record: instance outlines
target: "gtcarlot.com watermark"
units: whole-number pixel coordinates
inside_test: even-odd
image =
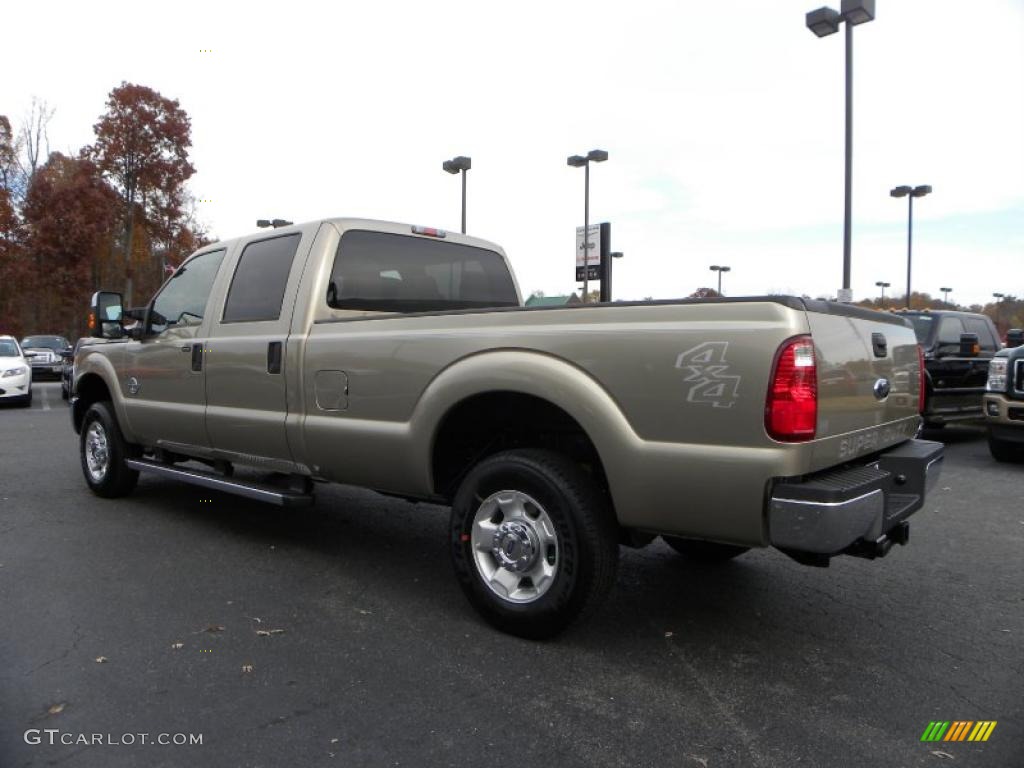
[[[111,733],[77,733],[62,731],[58,729],[29,729],[24,732],[24,743],[31,745],[118,746],[152,745],[171,746],[203,745],[203,734],[185,733],[160,733],[154,734],[146,732],[117,734]]]

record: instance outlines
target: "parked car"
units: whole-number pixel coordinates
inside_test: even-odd
[[[23,406],[29,406],[32,401],[32,374],[29,363],[26,359],[18,342],[13,336],[0,336],[0,402],[13,402]]]
[[[61,380],[61,395],[63,400],[69,400],[71,393],[73,382],[74,361],[83,343],[88,337],[82,337],[77,340],[72,348],[61,352],[62,361]]]
[[[457,580],[472,605],[495,627],[530,638],[551,636],[597,605],[614,584],[620,545],[643,546],[659,535],[677,552],[695,560],[728,560],[753,547],[774,546],[800,563],[822,567],[839,554],[877,559],[909,539],[909,517],[921,509],[942,468],[943,444],[913,439],[920,425],[921,360],[913,330],[905,318],[852,306],[780,296],[525,308],[504,252],[492,242],[435,229],[357,219],[329,219],[207,245],[185,261],[144,309],[122,311],[121,295],[101,291],[92,298],[89,326],[96,338],[76,358],[72,411],[85,483],[99,497],[130,494],[141,472],[290,507],[311,504],[315,483],[343,483],[451,507],[448,542]],[[280,473],[281,484],[253,481],[235,466]],[[118,320],[123,315],[142,320],[126,334]]]
[[[984,399],[984,408],[988,431],[988,443],[991,455],[998,461],[1024,460],[1024,349],[1021,329],[1012,329],[1007,336],[1008,344],[1013,345],[996,354],[991,361]]]
[[[926,375],[925,408],[922,414],[927,428],[939,428],[951,422],[983,419],[982,401],[988,374],[989,361],[1001,347],[997,330],[991,319],[985,315],[951,310],[904,311],[895,313],[911,321],[924,355]]]
[[[42,335],[32,335],[22,339],[21,344],[32,370],[33,378],[38,379],[45,377],[59,379],[62,373],[63,363],[61,353],[71,348],[70,342],[62,336]]]

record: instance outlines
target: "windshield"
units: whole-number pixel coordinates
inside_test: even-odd
[[[0,339],[0,357],[16,357],[20,356],[20,351],[16,342],[12,339]]]
[[[33,336],[22,339],[22,348],[45,348],[57,351],[67,348],[70,344],[63,337],[51,336]]]
[[[934,318],[933,316],[920,314],[905,314],[904,316],[912,322],[918,343],[923,345],[927,340],[930,333]]]

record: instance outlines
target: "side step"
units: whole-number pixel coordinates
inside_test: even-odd
[[[312,505],[314,499],[312,494],[259,483],[241,481],[202,470],[180,468],[168,464],[141,459],[126,459],[125,463],[129,468],[142,472],[148,472],[184,482],[284,507],[299,507]]]

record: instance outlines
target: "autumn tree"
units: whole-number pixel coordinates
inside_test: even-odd
[[[45,164],[38,168],[26,195],[24,210],[24,250],[28,260],[33,264],[32,307],[33,326],[38,329],[60,330],[71,337],[82,331],[82,321],[89,296],[99,279],[96,269],[116,238],[118,226],[119,195],[105,180],[93,162],[85,157],[73,158],[54,151]]]
[[[20,257],[21,253],[18,241],[18,219],[15,206],[17,170],[17,153],[14,135],[8,118],[0,114],[0,327],[5,332],[18,332],[21,328],[20,318],[19,285],[23,271]]]
[[[144,242],[137,243],[136,232],[140,219],[151,231],[159,230],[162,217],[174,222],[183,215],[178,204],[183,186],[195,171],[188,158],[188,150],[191,145],[191,125],[189,117],[176,100],[168,99],[149,87],[123,82],[109,94],[105,112],[94,127],[96,142],[85,150],[85,155],[93,160],[103,175],[110,180],[120,195],[123,226],[121,250],[126,304],[132,304],[134,266],[138,263],[152,268],[151,236],[143,238]],[[161,201],[170,207],[159,211]]]

